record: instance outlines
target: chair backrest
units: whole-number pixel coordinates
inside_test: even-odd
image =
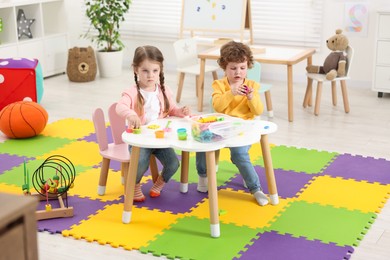
[[[92,117],[94,125],[96,136],[100,151],[105,151],[108,147],[108,141],[106,129],[104,114],[103,110],[101,108],[97,108],[93,113]]]
[[[120,144],[124,143],[122,139],[122,134],[126,129],[126,120],[120,117],[116,112],[116,107],[117,103],[113,103],[109,108],[108,111],[108,115],[111,128],[112,137],[115,144]]]
[[[345,75],[346,77],[349,76],[349,72],[352,64],[354,53],[354,49],[350,46],[348,46],[346,50],[347,59],[346,68],[346,75]]]
[[[196,39],[192,38],[186,38],[184,39],[180,39],[174,42],[173,47],[174,45],[175,54],[178,68],[182,68],[198,64],[199,61],[198,57],[197,48],[197,44]]]
[[[261,77],[261,64],[259,62],[255,61],[254,62],[253,67],[247,71],[247,78],[255,81],[259,83],[260,83]]]

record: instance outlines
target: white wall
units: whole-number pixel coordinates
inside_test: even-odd
[[[367,36],[349,35],[350,45],[354,47],[355,51],[353,66],[351,74],[355,86],[360,86],[366,88],[371,88],[371,84],[373,71],[373,63],[374,43],[376,23],[376,10],[386,5],[389,7],[388,0],[373,0],[365,2],[369,4],[368,31]],[[362,1],[330,0],[324,0],[324,25],[322,33],[323,43],[320,50],[313,57],[313,64],[321,65],[326,57],[329,53],[325,43],[326,39],[334,34],[337,28],[343,28],[344,20],[344,6],[346,2],[364,2]],[[171,42],[155,42],[148,40],[137,40],[127,39],[123,41],[127,47],[125,51],[124,67],[130,68],[131,61],[134,50],[138,45],[154,45],[160,48],[165,57],[165,69],[175,69],[175,60],[173,48]],[[67,7],[70,15],[68,19],[70,35],[70,41],[71,47],[76,46],[88,46],[89,42],[80,38],[82,28],[81,23],[83,14],[80,10],[81,6],[81,1],[77,0],[67,0]],[[279,65],[269,65],[265,64],[262,68],[263,74],[263,78],[268,79],[275,80],[287,78],[286,69]],[[294,67],[294,81],[305,82],[305,71],[306,63],[302,62]]]

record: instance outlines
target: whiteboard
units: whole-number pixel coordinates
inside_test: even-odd
[[[222,1],[214,0],[183,0],[182,21],[182,30],[207,31],[241,31],[245,29],[245,19],[247,3],[247,0],[226,0]]]

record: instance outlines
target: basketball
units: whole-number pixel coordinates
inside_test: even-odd
[[[40,134],[44,129],[47,123],[48,119],[48,113],[42,106],[37,103],[30,101],[20,101],[9,104],[0,111],[0,129],[7,137],[16,139],[21,138],[27,138],[35,136]]]

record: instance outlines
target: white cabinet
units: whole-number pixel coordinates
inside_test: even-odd
[[[10,0],[6,1],[0,1],[0,17],[2,20],[3,30],[0,34],[0,58],[20,57],[31,58],[35,58],[40,61],[43,71],[44,78],[46,77],[65,72],[68,52],[68,37],[64,0],[23,0],[13,1]],[[32,34],[32,38],[23,35],[19,38],[17,26],[18,26],[17,19],[19,10],[23,10],[24,14],[27,19],[35,19],[31,25],[30,30]]]
[[[377,13],[377,28],[375,42],[375,48],[373,81],[372,90],[378,92],[378,97],[382,97],[384,93],[390,93],[390,32],[389,28],[390,20],[390,10],[379,10]]]

